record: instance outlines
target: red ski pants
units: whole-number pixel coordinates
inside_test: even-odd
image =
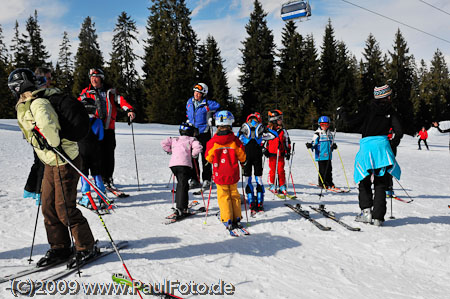
[[[278,161],[278,167],[277,167],[276,167],[276,162],[277,158],[276,156],[274,157],[269,157],[269,170],[268,183],[272,185],[274,184],[275,178],[275,173],[276,169],[277,168],[278,176],[279,187],[285,185],[285,172],[284,168],[285,164],[284,156],[279,156]]]

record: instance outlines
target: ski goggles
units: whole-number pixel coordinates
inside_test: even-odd
[[[193,90],[195,91],[204,92],[204,88],[200,85],[196,84],[198,85],[195,85]]]
[[[104,74],[100,71],[97,69],[90,69],[89,72],[89,77],[99,77],[103,79],[104,78]]]

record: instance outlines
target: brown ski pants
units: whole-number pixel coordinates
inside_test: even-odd
[[[58,166],[60,167],[45,165],[44,175],[42,185],[42,210],[48,241],[52,249],[63,248],[70,248],[71,242],[67,224],[70,222],[72,234],[74,238],[77,251],[90,250],[94,244],[94,238],[86,218],[82,214],[76,207],[77,186],[80,175],[68,164]],[[73,162],[75,166],[80,167],[81,161],[79,155]]]

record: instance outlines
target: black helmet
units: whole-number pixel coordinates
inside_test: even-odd
[[[91,68],[88,73],[89,77],[89,79],[92,77],[100,77],[103,81],[104,79],[104,72],[99,68]]]
[[[192,124],[190,123],[184,122],[180,125],[179,130],[179,132],[181,136],[191,136],[191,138],[194,134],[194,128]]]
[[[8,86],[9,88],[17,99],[19,98],[21,94],[27,91],[33,91],[37,89],[36,75],[30,69],[26,68],[20,68],[11,72],[8,78]]]

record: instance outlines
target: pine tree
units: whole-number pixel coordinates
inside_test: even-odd
[[[198,81],[207,84],[209,88],[208,94],[208,98],[215,100],[220,103],[222,108],[231,111],[234,115],[236,112],[236,107],[230,101],[230,96],[228,84],[225,69],[223,65],[224,61],[221,56],[220,50],[216,41],[212,36],[208,35],[205,44],[199,46],[198,55],[198,71],[199,69]]]
[[[28,36],[24,34],[20,34],[18,21],[16,19],[14,30],[14,34],[13,38],[11,42],[10,50],[12,54],[12,63],[11,63],[14,68],[21,68],[28,67],[30,59],[30,55],[28,41]]]
[[[57,65],[55,69],[55,85],[59,88],[65,92],[70,93],[72,92],[73,82],[73,69],[74,69],[70,42],[67,31],[64,31],[62,41],[60,45],[59,55],[58,58]]]
[[[413,77],[414,66],[413,64],[414,60],[412,56],[408,56],[409,50],[407,44],[399,29],[395,36],[394,46],[394,51],[389,53],[391,57],[391,61],[388,65],[388,78],[392,79],[392,83],[391,85],[393,89],[392,103],[397,110],[399,114],[400,119],[402,122],[404,132],[411,135],[415,133],[414,124],[411,120],[414,118],[412,98]]]
[[[321,93],[317,107],[320,114],[327,114],[329,113],[327,105],[330,101],[334,101],[337,95],[337,43],[334,36],[334,30],[331,24],[330,18],[325,30],[322,47],[321,46],[322,51],[320,59],[320,67],[321,73],[320,77]]]
[[[74,82],[72,90],[72,94],[77,97],[80,93],[89,83],[89,77],[88,73],[91,68],[103,68],[104,60],[97,41],[97,36],[95,28],[95,22],[94,24],[89,16],[84,19],[78,38],[80,42],[77,51],[75,58],[75,68],[73,76]],[[104,80],[108,81],[107,76]]]
[[[141,111],[141,99],[136,97],[136,90],[139,85],[138,81],[139,77],[135,67],[135,62],[138,57],[133,50],[133,43],[139,43],[136,35],[138,34],[135,21],[130,18],[126,12],[122,12],[118,18],[114,30],[114,34],[112,42],[112,49],[111,58],[107,72],[108,81],[116,88],[125,99],[132,104],[134,108]],[[140,118],[143,116],[142,113],[138,113]]]
[[[384,76],[384,65],[382,57],[382,53],[380,49],[379,44],[376,40],[374,36],[370,34],[366,41],[366,46],[364,49],[363,56],[365,60],[362,65],[362,97],[366,103],[373,98],[373,91],[374,87],[385,85],[386,79]]]
[[[296,32],[296,26],[294,22],[291,21],[286,23],[282,33],[282,47],[278,56],[280,59],[278,63],[279,71],[277,78],[277,90],[279,94],[280,109],[284,112],[284,124],[289,128],[300,128],[306,112],[307,107],[299,104],[303,102],[302,92],[303,90],[302,74],[303,62],[302,36]]]
[[[424,84],[424,96],[431,109],[431,115],[434,120],[448,120],[450,113],[450,83],[449,70],[443,54],[438,48],[432,58],[428,79]]]
[[[320,63],[313,36],[311,35],[307,35],[304,45],[303,56],[303,66],[301,75],[303,102],[299,105],[306,107],[306,111],[301,128],[314,128],[318,118],[318,109],[321,86],[320,83]]]
[[[38,67],[47,65],[46,61],[50,56],[46,50],[43,44],[43,40],[41,36],[41,30],[38,24],[37,13],[35,9],[34,17],[32,16],[29,17],[26,24],[26,29],[28,33],[29,41],[30,53],[30,57],[28,67],[29,68],[34,71]]]
[[[243,110],[242,115],[245,116],[256,111],[265,114],[267,110],[278,108],[277,93],[275,84],[275,64],[274,53],[275,47],[273,33],[268,29],[266,17],[268,14],[263,11],[261,3],[257,0],[254,0],[254,9],[250,16],[249,23],[245,26],[248,37],[242,42],[244,47],[241,51],[243,55],[243,62],[240,66],[241,74],[239,80],[241,85],[240,90],[243,103]]]
[[[8,54],[6,46],[3,40],[4,39],[2,26],[0,24],[0,84],[3,88],[0,89],[0,98],[2,99],[0,102],[0,118],[15,118],[15,100],[12,95],[12,94],[7,86],[8,82],[8,77],[9,73],[8,66],[8,62],[7,58]]]
[[[417,75],[414,86],[413,100],[414,112],[414,122],[416,131],[419,131],[423,125],[431,123],[434,119],[431,114],[430,99],[430,91],[428,87],[429,82],[431,82],[430,77],[427,66],[423,58],[420,62],[420,66],[417,71]]]
[[[186,100],[192,96],[192,89],[196,81],[195,60],[197,37],[190,24],[190,12],[186,5],[184,0],[161,0],[155,2],[150,8],[150,15],[147,22],[147,32],[149,37],[146,41],[143,70],[145,74],[144,84],[147,102],[145,106],[146,116],[150,122],[168,123],[174,124],[186,120]]]

